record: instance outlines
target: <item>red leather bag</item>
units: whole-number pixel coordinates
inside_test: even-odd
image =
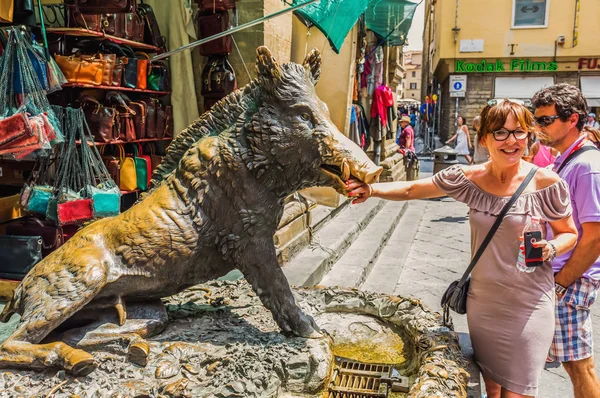
[[[200,38],[206,38],[229,29],[229,15],[226,11],[209,15],[198,15],[197,20],[198,30]],[[207,56],[217,54],[229,54],[232,49],[232,40],[230,35],[228,35],[201,45],[200,50],[201,55]]]
[[[59,225],[70,225],[84,222],[93,218],[92,199],[79,199],[70,201],[62,203],[58,203],[58,221]]]
[[[142,145],[138,143],[137,145],[138,147],[138,153],[137,157],[141,158],[145,160],[146,160],[147,170],[148,184],[150,184],[153,169],[152,166],[152,161],[150,156],[148,155],[143,154],[143,152]]]
[[[196,0],[196,1],[201,12],[210,12],[214,13],[218,11],[225,11],[236,8],[235,0]]]

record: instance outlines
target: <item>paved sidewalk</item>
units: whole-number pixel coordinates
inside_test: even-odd
[[[398,283],[394,291],[396,295],[410,295],[420,299],[436,311],[441,311],[440,298],[449,284],[462,275],[470,260],[470,231],[467,206],[448,198],[416,201],[410,204],[423,208],[423,216],[406,260]],[[570,381],[563,367],[548,368],[543,372],[539,397],[544,398],[566,398],[573,397]],[[594,337],[596,358],[600,358],[600,304],[595,304],[592,311],[593,323],[596,333]],[[456,331],[463,335],[468,333],[466,316],[452,314]],[[421,179],[431,174],[432,162],[421,160]],[[387,244],[395,244],[391,241]]]

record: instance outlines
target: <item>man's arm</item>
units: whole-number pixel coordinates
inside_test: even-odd
[[[565,287],[569,286],[582,276],[596,261],[600,255],[600,222],[589,222],[582,224],[582,228],[581,239],[573,251],[571,256],[562,269],[555,277],[555,281],[559,284]]]

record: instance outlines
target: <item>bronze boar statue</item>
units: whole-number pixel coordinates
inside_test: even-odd
[[[175,138],[169,147],[164,162],[153,177],[153,188],[139,203],[118,216],[99,220],[87,225],[60,248],[42,260],[24,278],[0,316],[5,323],[15,312],[21,315],[17,330],[0,346],[0,367],[35,369],[58,366],[75,375],[85,375],[97,368],[96,360],[86,350],[95,349],[125,353],[133,363],[145,365],[150,350],[145,338],[158,334],[166,327],[168,317],[160,299],[177,293],[189,287],[221,276],[236,268],[241,270],[282,331],[309,338],[322,336],[312,317],[303,313],[296,304],[288,283],[277,261],[273,237],[283,210],[284,199],[293,192],[310,186],[331,186],[344,193],[345,181],[352,176],[368,183],[376,181],[381,171],[358,147],[337,130],[331,121],[326,105],[317,97],[314,87],[320,73],[320,54],[314,49],[302,65],[291,63],[279,65],[266,47],[257,50],[258,78],[242,89],[232,93]]]

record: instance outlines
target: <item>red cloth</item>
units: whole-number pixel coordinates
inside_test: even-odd
[[[377,87],[373,95],[373,99],[370,114],[371,118],[379,116],[383,127],[387,127],[387,108],[388,108],[394,105],[393,98],[393,93],[391,89],[384,85],[382,85]]]

